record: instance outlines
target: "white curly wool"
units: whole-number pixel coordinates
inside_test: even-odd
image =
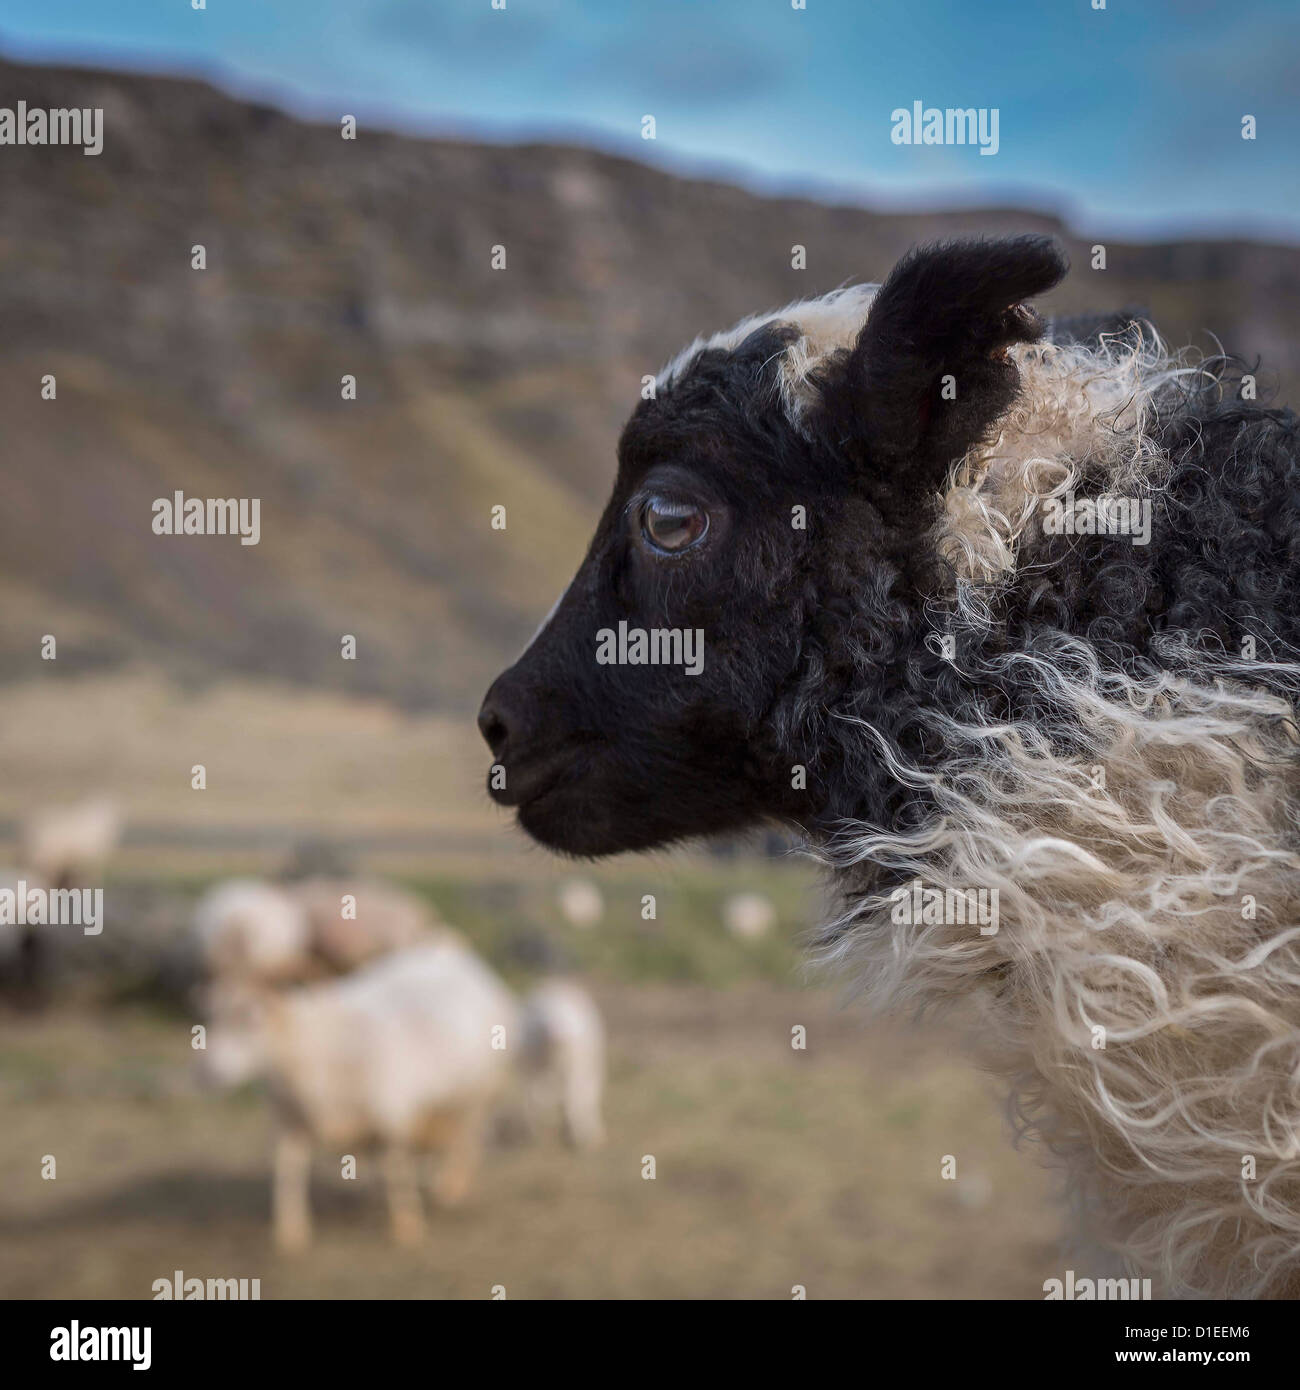
[[[1259,1296],[1300,1295],[1300,767],[1292,702],[1260,687],[1264,666],[1165,645],[1166,673],[1139,680],[1102,667],[1088,644],[1060,635],[1031,652],[1011,653],[968,673],[974,680],[1014,674],[1041,698],[1033,720],[970,724],[934,717],[950,753],[939,777],[901,764],[867,722],[860,729],[902,782],[929,788],[939,813],[924,831],[903,835],[848,829],[827,851],[851,882],[855,866],[871,865],[945,891],[997,890],[1000,917],[995,933],[923,918],[900,923],[888,894],[848,892],[843,917],[828,930],[825,956],[853,970],[865,994],[881,1009],[974,1005],[973,1053],[1012,1082],[1015,1121],[1063,1162],[1082,1241],[1172,1295]],[[957,580],[945,621],[953,631],[982,629],[1044,499],[1082,483],[1160,490],[1163,460],[1142,432],[1157,392],[1190,372],[1148,337],[1094,348],[1042,345],[1019,349],[1026,391],[995,439],[976,448],[954,471],[940,534]],[[1300,689],[1300,667],[1271,665],[1274,688]]]
[[[1104,338],[1098,345],[1041,343],[1015,345],[1008,351],[1020,371],[1021,396],[999,423],[997,435],[974,446],[952,470],[943,497],[944,510],[938,534],[938,549],[954,568],[965,602],[979,605],[978,586],[1010,577],[1021,542],[1042,531],[1045,502],[1061,499],[1083,485],[1084,467],[1112,493],[1142,491],[1161,482],[1167,460],[1147,432],[1160,392],[1182,381],[1201,378],[1203,369],[1172,356],[1150,325],[1138,324],[1131,332]]]

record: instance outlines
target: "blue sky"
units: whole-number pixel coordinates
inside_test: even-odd
[[[497,139],[575,139],[680,169],[726,177],[760,189],[801,191],[879,206],[929,208],[964,203],[1019,203],[1060,211],[1086,233],[1149,236],[1219,232],[1300,240],[1300,3],[1288,0],[1111,0],[1099,11],[1092,0],[808,0],[804,11],[785,0],[507,0],[504,12],[484,0],[208,0],[205,12],[178,0],[0,0],[0,48],[12,57],[202,75],[231,91],[333,121],[342,111],[397,129]],[[998,108],[1001,148],[990,158],[971,147],[894,145],[889,113],[919,100],[927,106]],[[1240,138],[1245,113],[1258,119],[1257,140]],[[641,117],[655,116],[657,140],[640,139]]]

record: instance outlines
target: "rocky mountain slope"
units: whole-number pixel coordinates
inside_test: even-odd
[[[413,707],[463,711],[532,628],[573,569],[608,486],[617,431],[641,379],[698,332],[853,279],[876,279],[915,241],[959,232],[1056,231],[1068,244],[1077,270],[1051,303],[1059,310],[1144,303],[1171,337],[1260,355],[1287,391],[1300,382],[1300,249],[1243,243],[1107,244],[1108,270],[1090,270],[1090,245],[1043,215],[1013,210],[900,215],[761,196],[576,147],[479,145],[361,130],[357,139],[225,96],[201,83],[0,63],[0,105],[103,107],[104,151],[95,159],[74,148],[4,147],[0,153],[0,405],[6,430],[0,556],[0,677],[32,675],[43,633],[58,635],[60,671],[141,660],[199,684],[230,671],[385,695]],[[155,537],[151,503],[180,489],[189,497],[261,497],[261,544],[245,547],[230,537]],[[358,637],[358,661],[340,661],[341,635]],[[790,269],[792,245],[807,247],[807,270]],[[489,527],[493,505],[507,507],[505,531]],[[341,399],[343,375],[356,376],[357,400]],[[56,376],[57,399],[42,400],[43,375]],[[191,269],[193,246],[205,247],[207,269]],[[495,246],[506,248],[506,269],[492,269]]]

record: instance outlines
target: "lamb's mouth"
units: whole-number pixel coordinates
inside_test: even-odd
[[[611,852],[602,845],[598,848],[599,837],[591,835],[592,827],[584,824],[580,809],[575,803],[566,814],[564,806],[565,794],[573,790],[576,779],[560,775],[516,807],[516,821],[520,828],[532,839],[553,852],[581,857]]]
[[[577,765],[583,745],[575,742],[534,754],[523,759],[507,757],[500,765],[505,774],[503,786],[493,786],[494,767],[488,778],[489,794],[499,805],[512,807],[521,812],[534,807],[553,796],[556,792],[582,779],[583,772]]]

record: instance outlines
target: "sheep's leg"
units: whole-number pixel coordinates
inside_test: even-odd
[[[605,1134],[601,1113],[602,1067],[592,1059],[583,1058],[577,1060],[570,1066],[564,1079],[563,1106],[564,1126],[569,1143],[578,1148],[596,1148],[604,1144]]]
[[[401,1245],[411,1245],[419,1242],[424,1236],[424,1219],[414,1163],[409,1149],[399,1144],[391,1144],[385,1156],[386,1179],[393,1241]]]
[[[470,1190],[482,1156],[489,1108],[486,1104],[467,1107],[451,1122],[452,1126],[443,1161],[433,1185],[433,1195],[440,1205],[449,1207],[458,1205]]]
[[[275,1247],[285,1252],[300,1251],[309,1245],[311,1237],[309,1190],[311,1147],[309,1137],[299,1131],[283,1130],[277,1135],[274,1162],[273,1207],[273,1226]]]
[[[551,1077],[544,1072],[526,1076],[522,1089],[522,1112],[528,1137],[535,1140],[547,1134],[553,1123],[558,1104]]]

